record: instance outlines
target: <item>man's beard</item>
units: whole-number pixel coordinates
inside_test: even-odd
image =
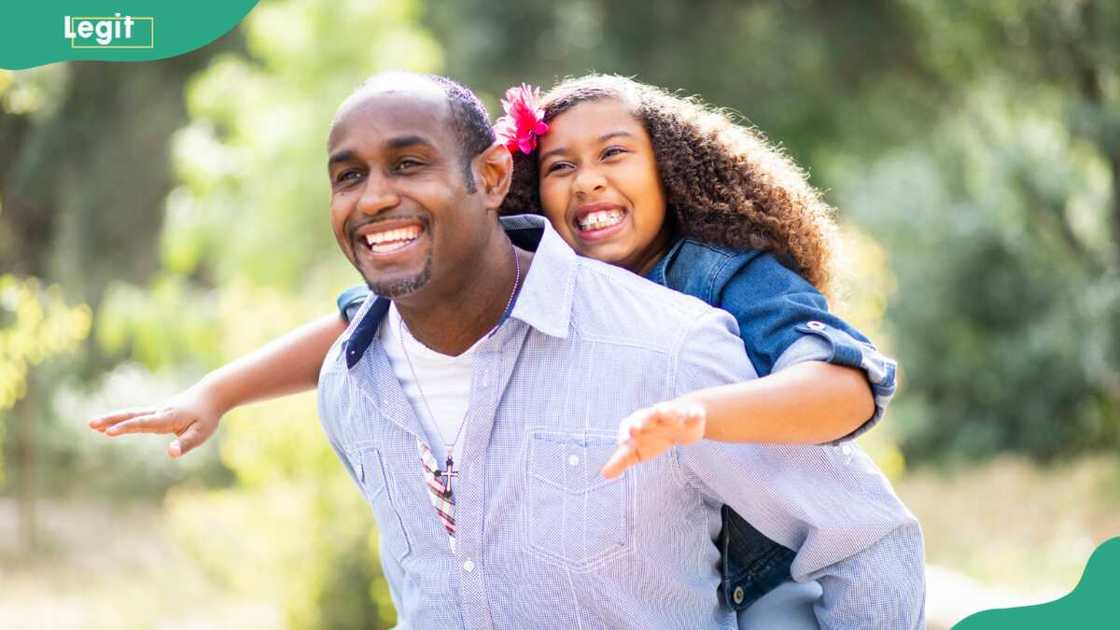
[[[418,274],[408,278],[390,280],[382,282],[375,282],[367,279],[367,284],[374,295],[392,299],[405,296],[425,286],[431,278],[432,272],[432,257],[429,252],[422,269]]]

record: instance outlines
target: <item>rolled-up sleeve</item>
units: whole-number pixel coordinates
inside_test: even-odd
[[[874,403],[874,414],[852,432],[831,443],[835,444],[853,439],[874,427],[883,417],[896,389],[897,361],[881,353],[871,342],[860,340],[844,330],[817,320],[811,320],[806,323],[796,325],[795,329],[803,335],[791,344],[779,357],[772,368],[773,373],[805,361],[820,361],[852,368],[862,371],[866,377],[872,392]]]
[[[853,326],[830,311],[825,296],[798,274],[780,264],[773,255],[744,258],[719,291],[718,306],[727,310],[737,319],[748,355],[759,375],[765,376],[804,361],[821,361],[862,371],[866,376],[875,404],[873,415],[854,431],[835,442],[852,439],[874,427],[883,416],[895,392],[896,361],[879,351],[869,339]]]
[[[822,628],[921,628],[924,622],[925,581],[922,536],[916,520],[896,496],[888,481],[857,445],[827,446],[771,446],[703,441],[674,450],[684,478],[709,502],[728,505],[766,536],[797,552],[791,571],[797,581],[817,579],[825,592],[815,609]],[[728,343],[726,321],[703,318],[689,333],[680,351],[674,383],[678,394],[754,376],[734,343]]]

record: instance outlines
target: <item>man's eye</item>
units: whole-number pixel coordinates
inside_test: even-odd
[[[419,160],[411,158],[404,158],[397,162],[395,170],[402,171],[414,170],[424,165],[424,163]]]
[[[349,169],[338,173],[335,179],[336,183],[342,183],[352,181],[361,175],[357,170],[353,169]]]

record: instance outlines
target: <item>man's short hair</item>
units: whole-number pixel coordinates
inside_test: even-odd
[[[455,81],[439,75],[428,74],[424,76],[444,89],[447,96],[451,117],[451,124],[460,148],[461,163],[468,191],[473,193],[476,189],[470,165],[473,158],[485,151],[495,142],[496,138],[486,107],[470,89]]]

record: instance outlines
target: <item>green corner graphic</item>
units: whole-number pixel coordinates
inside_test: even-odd
[[[954,626],[952,630],[1030,630],[1075,628],[1079,630],[1088,630],[1120,628],[1120,612],[1116,608],[1116,598],[1120,591],[1120,536],[1104,542],[1091,556],[1081,579],[1071,593],[1053,602],[1032,606],[984,611],[971,616]]]
[[[230,31],[252,10],[259,0],[241,0],[201,1],[196,3],[125,0],[104,1],[49,0],[41,2],[9,2],[0,7],[0,23],[8,27],[0,41],[0,69],[17,70],[63,61],[93,60],[102,61],[148,61],[177,56],[207,45]]]

